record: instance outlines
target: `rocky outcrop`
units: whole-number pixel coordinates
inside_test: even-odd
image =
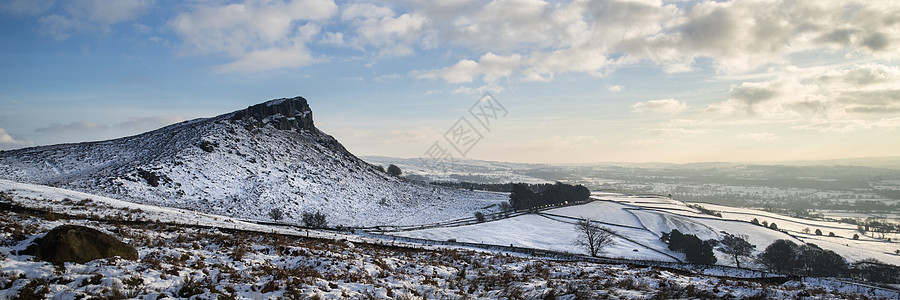
[[[26,249],[23,254],[34,255],[37,259],[55,263],[73,262],[78,263],[85,263],[93,260],[118,256],[125,259],[134,260],[138,259],[138,253],[135,248],[109,235],[92,228],[75,225],[62,225],[53,229]]]
[[[301,131],[305,130],[309,131],[315,129],[311,110],[305,98],[301,97],[295,97],[293,98],[282,98],[251,106],[244,110],[238,111],[233,113],[232,120],[242,120],[251,126],[260,127],[264,126],[268,124],[280,130],[292,130]]]

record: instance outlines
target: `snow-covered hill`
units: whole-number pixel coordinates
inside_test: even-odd
[[[106,141],[36,147],[0,152],[0,178],[65,188],[143,203],[192,209],[211,213],[256,219],[268,219],[268,213],[275,207],[285,212],[284,222],[299,223],[301,213],[319,211],[327,215],[331,224],[344,226],[425,223],[438,220],[470,216],[477,210],[506,199],[503,195],[456,190],[409,182],[388,175],[350,153],[336,139],[314,127],[311,109],[303,97],[273,100],[220,116],[183,122],[139,135]]]

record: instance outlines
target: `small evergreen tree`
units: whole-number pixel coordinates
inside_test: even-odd
[[[821,230],[822,229],[816,229],[815,231],[815,235],[821,235],[823,234]]]
[[[395,165],[391,163],[387,169],[388,174],[389,174],[392,176],[399,177],[402,173],[401,169]]]
[[[717,242],[713,240],[703,241],[696,236],[691,234],[684,234],[674,228],[671,232],[662,234],[661,240],[668,244],[669,249],[676,252],[684,253],[687,261],[692,263],[701,264],[714,264],[717,260],[713,252],[713,247]]]

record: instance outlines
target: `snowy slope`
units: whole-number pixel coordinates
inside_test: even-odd
[[[39,216],[4,211],[0,216],[0,252],[0,299],[159,299],[164,298],[187,299],[557,299],[827,299],[895,299],[897,291],[824,279],[808,279],[776,284],[711,275],[697,275],[663,269],[549,260],[459,249],[435,249],[380,244],[365,241],[334,239],[309,239],[292,233],[244,232],[191,226],[128,224],[79,220],[47,220]],[[81,264],[72,262],[57,266],[16,253],[54,227],[63,224],[88,226],[117,236],[138,250],[140,260],[100,259]],[[753,277],[754,273],[731,275]]]
[[[440,220],[471,216],[476,210],[493,205],[504,198],[495,194],[462,191],[409,182],[389,176],[351,154],[334,138],[314,127],[311,111],[305,99],[297,98],[274,100],[220,116],[183,122],[139,135],[107,141],[37,147],[0,152],[0,178],[59,187],[142,203],[191,209],[211,213],[255,219],[268,219],[268,212],[277,207],[285,212],[285,221],[297,223],[302,212],[320,211],[328,216],[330,224],[347,226],[426,223]]]

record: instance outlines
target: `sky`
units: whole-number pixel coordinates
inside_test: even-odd
[[[896,156],[900,149],[900,1],[664,1],[414,0],[390,1],[274,0],[219,1],[209,0],[0,0],[0,149],[102,140],[132,135],[190,119],[216,116],[271,99],[302,96],[309,100],[317,127],[339,139],[353,154],[399,157],[465,158],[517,162],[552,163],[629,162],[762,162]]]

